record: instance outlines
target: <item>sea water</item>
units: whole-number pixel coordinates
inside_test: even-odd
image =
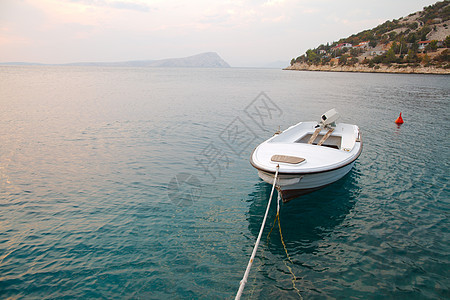
[[[341,180],[323,189],[281,205],[280,220],[282,239],[275,219],[276,203],[272,205],[260,247],[244,292],[244,298],[256,299],[299,298],[295,285],[304,299],[374,299],[449,298],[449,171],[449,76],[303,72],[262,69],[194,69],[15,66],[0,69],[0,298],[36,298],[231,299],[236,294],[261,225],[271,187],[259,179],[256,171],[249,163],[250,152],[262,141],[300,121],[318,120],[323,112],[335,107],[340,113],[342,122],[357,124],[361,129],[364,148],[352,171]],[[405,122],[401,127],[393,123],[401,111]]]

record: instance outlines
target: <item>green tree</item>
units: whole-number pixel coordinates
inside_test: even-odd
[[[302,56],[297,57],[295,61],[296,62],[300,63],[305,62],[306,62],[306,56],[304,55],[300,55]]]
[[[413,49],[410,49],[408,52],[406,59],[407,62],[412,63],[418,63],[420,60],[417,55],[417,51],[416,53]]]
[[[355,64],[359,62],[358,58],[356,57],[351,57],[351,58],[347,60],[347,62],[348,64],[353,66]]]
[[[396,62],[397,58],[396,59],[395,53],[393,47],[391,47],[386,54],[386,56],[384,60],[382,61],[385,63],[392,63]]]
[[[396,54],[398,54],[400,50],[400,46],[395,42],[393,42],[391,46],[391,50],[392,48],[394,52]]]
[[[445,62],[449,63],[450,61],[450,56],[449,51],[450,50],[446,49],[443,51],[437,56],[432,60],[434,60],[441,63]]]
[[[370,40],[369,42],[369,46],[373,48],[376,47],[377,43],[377,41],[375,40]]]
[[[310,48],[308,51],[307,49],[306,55],[308,63],[317,64],[320,62],[320,56],[312,50]]]
[[[358,56],[359,52],[359,49],[355,48],[353,48],[350,50],[350,54],[353,58],[354,57]]]
[[[372,62],[376,64],[378,64],[382,62],[383,62],[383,61],[385,57],[385,55],[378,55],[374,57],[373,56]]]
[[[432,40],[425,48],[425,50],[430,51],[436,51],[437,49],[437,40]]]
[[[409,24],[408,23],[408,28],[412,29],[413,30],[417,29],[418,28],[418,24],[417,22],[413,22]]]
[[[389,36],[389,40],[392,40],[390,41],[394,40],[397,35],[398,34],[394,31],[392,32],[390,32],[388,36]]]
[[[425,54],[422,59],[422,63],[426,66],[427,66],[429,65],[431,61],[430,57],[426,54]]]
[[[406,39],[407,42],[410,43],[415,43],[418,39],[417,35],[415,34],[417,33],[411,32],[413,33],[409,33]]]
[[[418,51],[419,45],[417,41],[411,44],[413,45],[410,46],[410,50],[413,50],[414,53],[417,53]]]
[[[395,54],[406,54],[408,52],[408,48],[406,43],[402,38],[398,43],[394,42],[392,46],[394,50]]]
[[[447,48],[450,48],[450,35],[447,35],[444,41]]]
[[[342,55],[339,59],[339,65],[346,65],[348,57],[348,55],[344,54],[346,55]]]
[[[426,41],[427,39],[427,35],[431,30],[431,28],[430,27],[426,25],[427,26],[422,27],[422,29],[418,31],[418,33],[420,37],[421,41]]]

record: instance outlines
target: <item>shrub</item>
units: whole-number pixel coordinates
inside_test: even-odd
[[[432,40],[431,43],[426,46],[425,50],[430,51],[436,51],[437,49],[437,40]]]
[[[356,57],[352,57],[348,60],[348,64],[351,65],[353,65],[357,63],[358,63],[358,59]]]
[[[413,22],[409,24],[408,23],[408,28],[412,29],[413,30],[417,29],[418,28],[418,24],[417,22]]]
[[[342,55],[339,59],[339,65],[346,65],[348,57],[348,55]]]
[[[450,46],[450,35],[449,35],[445,38],[444,42],[447,48],[449,48]]]
[[[377,41],[375,40],[370,40],[369,42],[369,46],[373,48],[376,47],[377,43]]]
[[[425,54],[422,59],[422,63],[427,66],[428,66],[431,60],[429,56],[426,54]]]
[[[443,63],[444,62],[450,62],[450,57],[449,50],[447,49],[443,51],[432,60]]]

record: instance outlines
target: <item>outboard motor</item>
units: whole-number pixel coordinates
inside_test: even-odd
[[[331,126],[334,127],[336,126],[335,121],[340,117],[337,111],[333,108],[325,113],[321,116],[320,126],[323,127]]]

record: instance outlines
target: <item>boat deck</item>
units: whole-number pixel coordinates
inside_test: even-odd
[[[357,126],[348,124],[339,123],[331,130],[327,128],[317,130],[316,126],[318,122],[303,122],[290,127],[280,134],[275,136],[258,146],[252,155],[251,160],[252,164],[258,169],[270,172],[274,171],[277,165],[280,165],[280,173],[308,173],[321,172],[332,169],[341,167],[353,161],[359,155],[361,148],[360,142],[357,142],[359,135],[359,130]]]

